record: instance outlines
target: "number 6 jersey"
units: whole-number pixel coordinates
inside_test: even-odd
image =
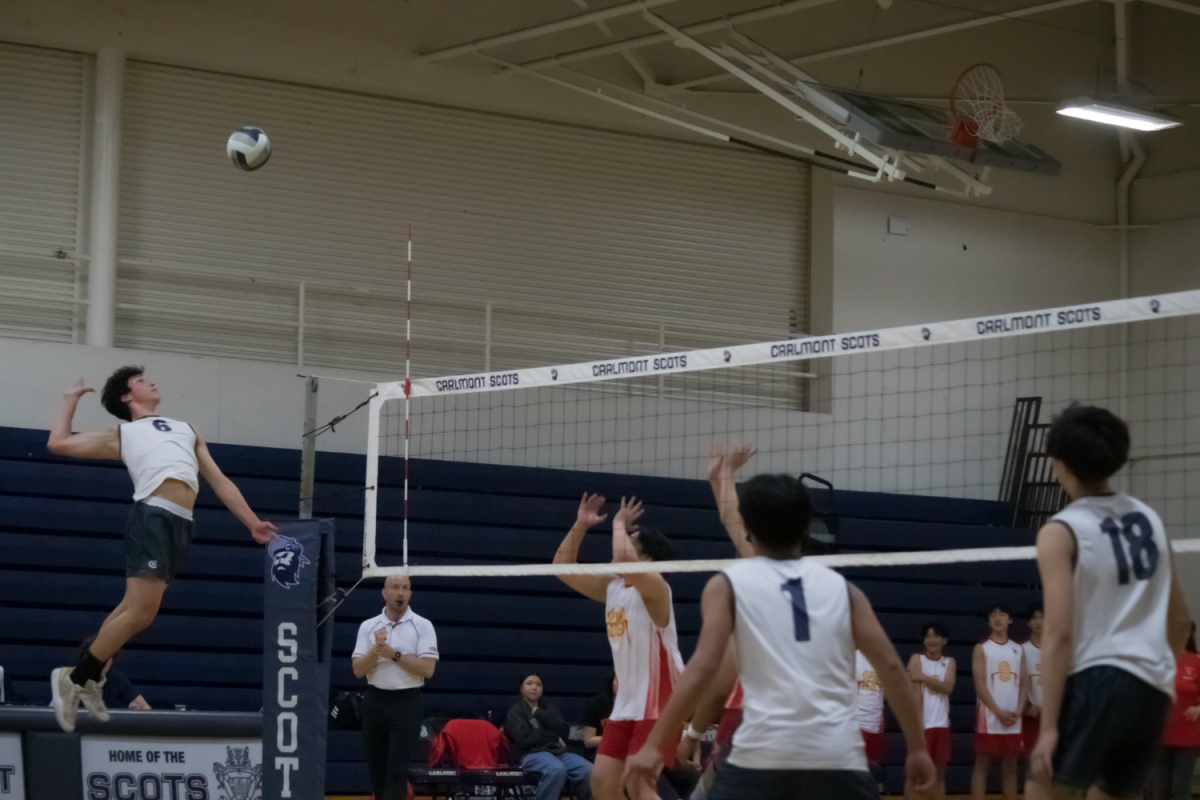
[[[1171,576],[1169,545],[1160,517],[1144,503],[1123,493],[1086,497],[1073,502],[1052,518],[1074,532],[1078,554],[1074,573],[1075,607],[1074,631],[1075,643],[1073,674],[1102,664],[1123,669],[1173,698],[1175,661],[1166,638],[1167,614]]]
[[[141,501],[150,496],[167,479],[179,480],[198,492],[198,463],[195,451],[197,436],[188,423],[159,416],[148,416],[118,426],[121,459],[127,467],[134,484],[134,501]]]

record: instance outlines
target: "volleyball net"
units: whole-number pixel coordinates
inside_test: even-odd
[[[756,451],[739,478],[766,472],[815,475],[816,506],[869,501],[866,493],[929,497],[977,510],[987,504],[993,519],[1020,530],[1032,528],[1063,503],[1039,444],[1054,413],[1074,401],[1106,407],[1128,422],[1132,443],[1129,463],[1114,479],[1115,487],[1147,501],[1162,516],[1178,552],[1199,552],[1200,494],[1200,290],[1010,314],[680,352],[631,351],[620,358],[378,384],[369,405],[363,575],[499,576],[714,571],[732,562],[733,547],[720,541],[719,522],[705,479],[711,454],[745,446]],[[1033,547],[943,547],[923,550],[901,539],[858,554],[832,541],[836,552],[821,556],[832,566],[865,567],[1031,559]],[[641,524],[662,529],[678,546],[673,560],[612,566],[607,542],[620,494],[646,502]],[[585,492],[607,493],[606,516],[573,566],[551,563]],[[826,513],[853,513],[843,505]]]

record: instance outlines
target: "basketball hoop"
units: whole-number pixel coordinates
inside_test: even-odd
[[[976,148],[980,139],[1002,145],[1021,131],[1021,119],[1004,102],[1003,85],[1000,73],[993,65],[983,63],[973,66],[962,73],[956,81],[951,92],[950,110],[954,119],[949,138],[956,143],[969,148]]]

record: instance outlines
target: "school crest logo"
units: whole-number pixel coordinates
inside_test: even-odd
[[[930,339],[931,333],[930,329],[927,327],[923,327],[921,330],[922,338],[927,341]]]
[[[311,563],[304,555],[303,546],[294,538],[282,536],[277,536],[267,548],[272,558],[271,575],[273,581],[284,588],[289,589],[299,583],[299,572],[301,568]]]
[[[1150,305],[1152,312],[1157,314],[1159,312],[1161,305],[1159,301],[1156,299],[1151,301]]]
[[[252,766],[249,747],[241,748],[227,747],[227,759],[225,764],[213,763],[213,771],[217,778],[220,792],[220,800],[261,800],[262,764]]]

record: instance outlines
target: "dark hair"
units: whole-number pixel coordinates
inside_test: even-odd
[[[944,622],[938,621],[929,621],[922,624],[920,635],[920,639],[923,640],[931,628],[936,635],[948,640],[949,636],[948,628]]]
[[[993,612],[998,610],[1007,615],[1012,619],[1015,618],[1012,609],[1009,605],[1002,603],[994,603],[988,606],[984,614],[985,618],[989,617]]]
[[[1063,462],[1073,475],[1084,482],[1095,482],[1107,479],[1118,471],[1126,462],[1130,445],[1129,431],[1125,423],[1106,409],[1073,403],[1054,418],[1046,438],[1045,450],[1051,457]]]
[[[120,399],[129,392],[129,380],[143,374],[145,369],[141,366],[126,366],[118,369],[108,378],[101,393],[101,402],[103,406],[109,413],[118,418],[127,421],[132,421],[132,416],[127,404]]]
[[[1197,653],[1196,633],[1197,627],[1194,621],[1191,626],[1191,630],[1185,646],[1185,648],[1188,652]]]
[[[1042,613],[1044,617],[1044,608],[1043,603],[1040,599],[1031,603],[1026,609],[1023,614],[1023,618],[1030,621],[1035,613]]]
[[[643,526],[631,537],[639,556],[647,556],[652,561],[663,561],[670,560],[673,556],[673,547],[665,534],[657,529]]]
[[[545,682],[540,673],[535,670],[523,670],[523,675],[518,684],[518,692],[522,688],[525,681],[530,677],[537,677],[543,682],[543,693],[545,686]]]
[[[739,487],[739,510],[748,533],[756,541],[773,550],[787,549],[799,544],[808,547],[811,506],[807,489],[799,479],[785,474],[765,474],[753,477]]]

